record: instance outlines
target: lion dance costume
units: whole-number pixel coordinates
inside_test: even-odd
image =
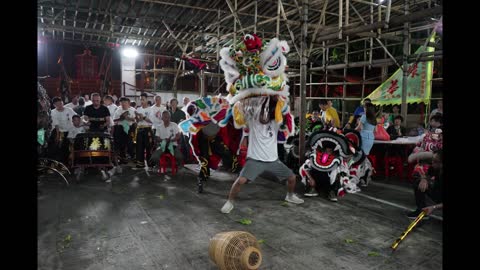
[[[308,144],[310,148],[308,158],[300,168],[299,173],[302,178],[302,183],[307,184],[307,172],[312,176],[313,180],[321,185],[327,183],[327,191],[334,194],[333,198],[329,193],[330,199],[336,201],[336,197],[342,197],[347,193],[355,193],[360,191],[359,184],[367,185],[370,179],[372,172],[372,165],[361,149],[361,138],[357,131],[345,131],[343,134],[341,130],[334,128],[318,131],[312,134],[309,139]]]
[[[254,34],[247,34],[240,43],[224,48],[220,52],[221,57],[220,66],[224,72],[227,85],[228,96],[225,98],[221,96],[200,98],[191,102],[187,106],[189,118],[178,125],[184,134],[195,134],[212,123],[221,128],[225,127],[231,118],[233,120],[234,128],[242,129],[244,137],[248,132],[247,122],[253,120],[265,124],[272,113],[268,104],[275,103],[274,109],[275,121],[281,124],[277,142],[284,142],[294,132],[294,121],[288,104],[289,88],[287,84],[288,80],[285,73],[286,61],[284,54],[288,53],[289,47],[286,41],[280,41],[275,38],[264,44],[260,38]],[[197,158],[201,167],[200,177],[208,175],[208,164],[203,157]]]

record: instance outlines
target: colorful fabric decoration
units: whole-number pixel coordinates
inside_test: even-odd
[[[37,130],[37,142],[42,146],[44,145],[45,141],[45,130],[42,128]]]
[[[201,129],[207,125],[211,122],[218,124],[220,127],[224,127],[232,116],[231,107],[230,103],[223,97],[219,96],[210,96],[199,98],[190,102],[187,106],[187,119],[179,123],[179,127],[184,134],[195,134]]]

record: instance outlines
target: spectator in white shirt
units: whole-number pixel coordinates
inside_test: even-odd
[[[104,106],[106,106],[108,109],[110,113],[111,117],[111,124],[112,128],[114,124],[113,121],[113,117],[117,108],[119,107],[114,104],[114,100],[112,96],[108,95],[103,98]]]
[[[72,101],[71,102],[66,104],[66,105],[63,106],[66,107],[73,109],[79,105],[78,100],[79,102],[79,97],[80,96],[76,95],[72,97]]]
[[[67,139],[68,137],[72,143],[73,141],[77,135],[81,133],[85,133],[86,131],[85,127],[82,123],[80,116],[76,115],[75,114],[72,118],[72,124],[73,124],[68,133]]]
[[[51,158],[64,163],[68,162],[69,150],[69,142],[67,139],[68,133],[72,126],[72,117],[77,114],[70,108],[64,107],[62,99],[60,97],[56,97],[51,100],[55,107],[55,109],[51,111],[52,126],[54,129],[51,135],[50,142],[49,142]]]
[[[184,97],[183,100],[183,105],[181,109],[181,110],[185,112],[186,115],[187,113],[187,106],[190,101],[189,97]]]
[[[84,94],[85,106],[86,107],[90,105],[92,105],[92,100],[91,102],[90,97],[87,93],[85,96]]]
[[[178,141],[180,137],[180,130],[177,124],[169,120],[171,116],[169,111],[166,110],[162,112],[162,122],[159,126],[155,133],[157,144],[157,148],[155,152],[156,153],[151,156],[155,156],[152,162],[157,162],[161,155],[165,152],[169,152],[175,157],[178,169],[179,168],[183,167],[183,156],[181,152],[178,147]]]
[[[148,96],[146,93],[142,93],[140,98],[141,106],[137,110],[136,115],[138,123],[137,125],[136,148],[136,169],[145,168],[145,155],[147,161],[150,160],[153,143],[152,121],[149,118],[152,108],[148,106],[147,100]]]
[[[115,148],[117,152],[120,159],[120,163],[123,164],[127,163],[126,156],[126,150],[132,159],[134,157],[133,144],[132,138],[128,135],[132,132],[131,128],[135,121],[135,109],[130,106],[130,100],[125,97],[121,97],[120,100],[121,106],[116,109],[113,119],[115,124],[114,129],[114,136]]]
[[[166,109],[166,107],[160,103],[163,101],[160,95],[156,95],[154,101],[155,99],[155,103],[151,108],[150,119],[153,125],[153,128],[156,129],[159,127],[162,122],[162,114]]]

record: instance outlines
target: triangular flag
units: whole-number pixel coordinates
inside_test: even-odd
[[[433,61],[411,63],[408,67],[407,92],[407,103],[418,103],[422,102],[426,104],[430,103],[431,89],[431,81],[433,73]],[[369,95],[365,98],[370,98],[373,104],[378,105],[387,105],[402,104],[402,96],[403,74],[402,70],[400,68],[391,76]],[[433,52],[435,48],[422,46],[414,53],[418,54],[426,52]],[[435,34],[434,32],[430,38],[430,42],[434,44],[435,38]]]

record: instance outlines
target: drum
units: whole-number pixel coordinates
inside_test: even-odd
[[[113,166],[112,159],[113,161],[113,139],[109,134],[105,133],[95,132],[89,133],[82,133],[77,135],[74,140],[73,147],[73,167],[109,167]]]

